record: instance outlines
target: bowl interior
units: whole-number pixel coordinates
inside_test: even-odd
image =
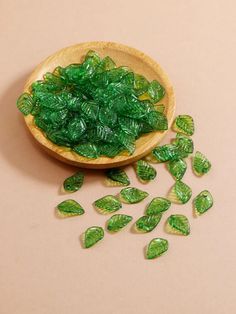
[[[175,103],[173,89],[166,74],[156,62],[143,53],[133,48],[120,44],[108,42],[89,42],[65,48],[57,52],[38,65],[27,81],[23,91],[28,91],[31,84],[36,80],[42,79],[43,75],[47,72],[52,72],[58,66],[64,67],[73,63],[80,63],[85,54],[90,50],[95,50],[102,57],[109,55],[116,62],[117,66],[128,66],[135,72],[144,75],[149,81],[156,79],[163,85],[166,91],[166,96],[159,102],[165,105],[165,113],[167,117],[169,126],[172,122],[175,109]],[[25,117],[26,124],[34,137],[42,146],[46,151],[58,159],[70,164],[87,168],[108,168],[122,166],[133,162],[148,154],[160,141],[167,132],[154,132],[141,136],[136,142],[136,149],[132,156],[125,154],[119,155],[113,158],[104,157],[100,157],[96,159],[90,159],[80,156],[69,149],[54,144],[45,137],[42,131],[35,126],[33,116],[29,115]]]

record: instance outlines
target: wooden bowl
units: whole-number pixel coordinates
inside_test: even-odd
[[[165,105],[166,109],[165,113],[167,117],[169,126],[171,125],[173,119],[175,108],[175,101],[173,88],[166,74],[156,62],[143,53],[133,48],[121,44],[110,42],[89,42],[68,47],[61,50],[48,57],[45,61],[38,65],[28,79],[24,88],[24,92],[29,92],[30,85],[36,80],[42,79],[46,72],[51,72],[58,66],[64,67],[73,63],[80,63],[83,56],[90,50],[95,50],[102,57],[109,55],[116,62],[117,66],[128,66],[135,72],[143,75],[149,80],[155,79],[163,85],[166,91],[166,96],[160,101]],[[44,133],[35,125],[33,116],[28,114],[25,118],[26,124],[33,136],[37,141],[49,154],[62,161],[73,165],[85,168],[102,169],[123,166],[138,160],[148,154],[161,140],[167,132],[154,132],[141,136],[136,142],[136,149],[132,156],[121,154],[113,158],[104,157],[100,157],[96,159],[88,159],[77,154],[68,148],[59,146],[53,143],[45,137]]]

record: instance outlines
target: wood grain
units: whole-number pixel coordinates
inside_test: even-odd
[[[135,72],[143,75],[149,80],[157,79],[163,85],[166,91],[166,96],[160,101],[165,105],[166,109],[165,115],[167,116],[169,128],[173,119],[175,108],[175,100],[173,88],[166,74],[156,62],[143,53],[133,48],[118,43],[108,42],[90,42],[79,44],[65,48],[50,56],[35,68],[35,69],[28,79],[24,88],[24,92],[29,92],[30,85],[36,80],[42,79],[43,75],[47,72],[52,71],[58,66],[64,67],[72,63],[79,63],[88,50],[94,50],[98,52],[101,57],[109,56],[116,62],[117,66],[128,66]],[[161,140],[167,132],[154,132],[141,136],[136,142],[136,149],[133,155],[129,156],[125,154],[121,154],[113,158],[104,157],[100,157],[96,159],[89,159],[79,155],[67,148],[56,145],[46,138],[43,132],[36,126],[32,115],[27,115],[25,119],[26,124],[31,133],[43,149],[45,149],[49,154],[62,161],[73,165],[85,168],[100,169],[123,166],[133,162],[147,155]]]

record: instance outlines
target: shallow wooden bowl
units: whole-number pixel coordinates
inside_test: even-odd
[[[161,101],[166,107],[165,113],[167,117],[169,125],[170,126],[173,119],[175,108],[175,101],[173,89],[169,80],[166,74],[156,62],[143,53],[133,48],[121,44],[110,42],[89,42],[68,47],[61,50],[50,56],[40,64],[35,69],[28,79],[24,88],[24,92],[28,92],[31,84],[36,80],[42,79],[43,75],[47,72],[51,72],[58,66],[64,67],[73,63],[79,63],[88,50],[94,50],[98,52],[101,57],[109,56],[116,62],[117,66],[128,66],[135,72],[143,75],[149,80],[157,79],[163,85],[166,91],[166,95]],[[92,159],[85,158],[66,148],[56,145],[46,138],[43,133],[34,123],[34,117],[28,114],[25,118],[26,124],[32,134],[37,141],[49,154],[62,161],[73,165],[85,168],[102,169],[122,166],[133,162],[147,155],[161,140],[167,132],[152,132],[139,138],[136,142],[136,149],[133,155],[129,156],[125,154],[121,154],[113,158],[103,157]]]

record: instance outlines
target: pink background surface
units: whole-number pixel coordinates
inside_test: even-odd
[[[235,1],[220,0],[196,1],[136,1],[58,1],[0,0],[0,39],[1,45],[0,74],[1,175],[0,262],[0,314],[94,314],[137,314],[141,313],[182,314],[236,314],[235,292],[236,288],[235,215],[235,156],[235,59],[236,51],[235,32]],[[57,219],[54,214],[55,205],[68,197],[59,192],[60,183],[76,169],[53,160],[38,149],[24,127],[22,117],[15,108],[15,102],[28,75],[41,60],[62,47],[91,40],[117,41],[140,49],[158,61],[167,72],[175,88],[177,103],[177,113],[187,113],[194,116],[196,124],[196,132],[194,136],[195,147],[207,155],[213,164],[212,171],[202,179],[194,177],[189,168],[184,181],[192,187],[194,196],[203,189],[209,189],[214,196],[215,205],[208,213],[197,219],[192,218],[191,202],[183,206],[174,205],[154,232],[144,235],[130,233],[129,228],[115,235],[106,234],[103,242],[90,250],[81,249],[79,235],[90,225],[104,225],[107,218],[95,212],[91,205],[92,201],[108,193],[118,193],[118,188],[104,188],[102,173],[88,172],[83,188],[72,196],[86,208],[86,214],[80,217],[63,220]],[[150,196],[145,202],[135,205],[125,205],[122,211],[136,218],[142,215],[146,204],[153,196],[165,196],[173,181],[163,165],[157,165],[158,179],[145,187],[137,182],[132,167],[126,168],[133,184],[149,191]],[[163,229],[164,220],[172,213],[183,213],[191,220],[191,233],[189,237],[168,236]],[[168,253],[157,260],[150,261],[144,260],[143,249],[150,240],[158,235],[169,240],[170,247]]]

